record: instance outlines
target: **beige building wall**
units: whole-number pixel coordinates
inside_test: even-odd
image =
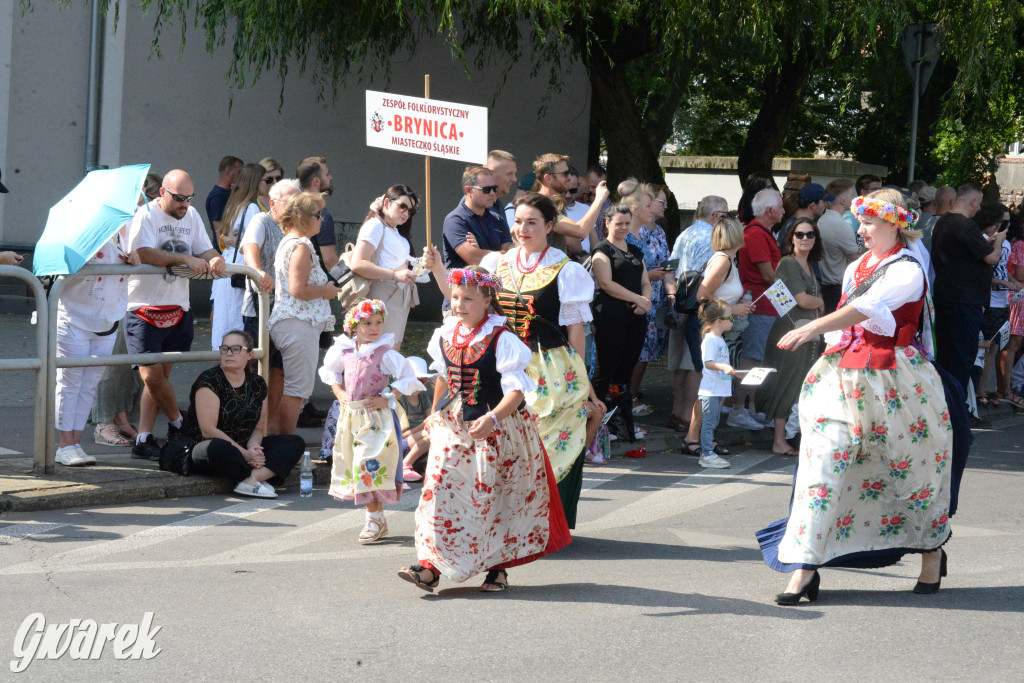
[[[230,49],[207,54],[203,35],[190,28],[186,48],[179,53],[179,28],[171,24],[163,26],[162,58],[150,57],[154,16],[143,14],[135,2],[123,4],[116,32],[109,26],[105,40],[99,163],[112,166],[149,162],[158,173],[179,167],[191,172],[196,184],[196,206],[204,216],[203,201],[217,178],[216,167],[221,156],[232,153],[248,162],[273,155],[291,175],[299,159],[316,153],[327,157],[336,189],[327,206],[337,221],[361,221],[371,200],[391,184],[402,182],[422,191],[424,184],[424,157],[365,147],[364,94],[365,88],[423,96],[423,74],[430,73],[432,98],[489,107],[489,148],[503,148],[517,155],[522,170],[537,155],[550,151],[565,153],[584,164],[590,108],[588,81],[580,66],[571,71],[561,92],[552,97],[542,118],[537,116],[546,94],[546,79],[531,79],[528,65],[513,67],[499,95],[502,68],[490,67],[467,76],[440,41],[424,39],[415,55],[395,58],[390,85],[382,77],[362,84],[352,80],[334,98],[329,91],[321,101],[310,79],[293,68],[285,84],[283,108],[279,111],[280,80],[271,75],[245,90],[231,91],[226,80]],[[33,2],[33,11],[23,15],[8,2],[0,2],[0,166],[11,193],[0,197],[0,243],[33,245],[41,233],[48,209],[79,181],[84,173],[89,35],[89,3],[75,2],[60,10],[58,2]],[[459,200],[462,163],[432,159],[434,244],[438,244],[442,220]],[[422,249],[425,225],[420,212],[413,240]]]

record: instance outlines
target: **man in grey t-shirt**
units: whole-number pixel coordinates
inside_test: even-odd
[[[259,272],[261,276],[261,288],[270,294],[270,308],[273,308],[273,290],[275,279],[274,258],[283,233],[276,220],[289,199],[302,190],[297,179],[284,179],[273,185],[269,192],[269,212],[255,215],[245,227],[240,244],[245,263]],[[271,340],[268,357],[270,368],[268,387],[268,427],[271,433],[277,433],[278,408],[284,385],[283,366],[281,354]],[[242,310],[244,330],[258,341],[260,325],[257,306],[257,296],[251,280],[247,279]]]

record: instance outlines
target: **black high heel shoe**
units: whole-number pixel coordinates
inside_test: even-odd
[[[809,602],[815,602],[818,598],[820,582],[820,574],[815,569],[812,579],[798,593],[780,593],[776,595],[775,601],[778,605],[787,606],[797,605],[800,601],[801,597],[806,594]]]
[[[947,556],[944,549],[940,549],[941,554],[940,569],[940,578],[938,582],[933,583],[917,582],[913,590],[914,594],[933,594],[939,591],[941,584],[941,578],[947,576]]]

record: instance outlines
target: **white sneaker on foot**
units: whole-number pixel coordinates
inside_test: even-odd
[[[717,455],[713,455],[710,457],[701,456],[698,461],[700,466],[704,468],[710,468],[721,469],[728,468],[731,466],[729,462]]]
[[[239,482],[234,489],[234,492],[241,495],[260,498],[278,498],[277,494],[271,486],[262,482],[258,482],[251,485],[243,482]]]
[[[92,465],[97,463],[96,458],[86,453],[80,443],[75,445],[75,449],[76,448],[80,456],[86,460],[85,465]]]
[[[736,409],[731,412],[726,422],[728,426],[742,428],[754,431],[759,431],[765,427],[750,415],[748,411]]]
[[[57,463],[67,466],[72,467],[84,466],[90,464],[88,460],[83,457],[84,453],[80,454],[75,445],[69,445],[57,449],[55,459]]]

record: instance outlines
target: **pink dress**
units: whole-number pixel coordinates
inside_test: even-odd
[[[404,395],[425,389],[415,376],[415,371],[405,358],[391,348],[394,336],[386,333],[375,343],[358,348],[351,339],[343,335],[337,338],[334,345],[326,354],[319,376],[328,384],[342,384],[350,400],[340,412],[333,452],[332,477],[329,494],[340,500],[351,500],[360,506],[373,502],[396,503],[402,491],[401,464],[403,442],[393,400],[389,406],[381,409],[370,409],[364,404],[367,399],[384,395],[391,376],[395,378],[391,385]]]
[[[1013,302],[1011,296],[1010,313],[1009,321],[1010,323],[1010,335],[1024,336],[1024,300]],[[1012,278],[1015,267],[1024,266],[1024,240],[1017,240],[1012,243],[1011,250],[1011,255],[1007,265],[1008,270]]]

